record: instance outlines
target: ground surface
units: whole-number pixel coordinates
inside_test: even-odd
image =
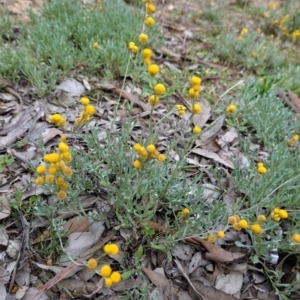
[[[217,222],[216,228],[226,228],[227,239],[213,244],[197,236],[181,238],[172,250],[173,259],[167,260],[172,253],[152,250],[143,235],[131,227],[115,231],[120,225],[120,220],[111,213],[112,203],[104,183],[90,173],[94,186],[80,195],[81,205],[88,215],[78,218],[71,207],[62,206],[54,217],[65,222],[63,226],[67,233],[64,240],[73,233],[77,234],[76,238],[69,242],[67,251],[89,257],[107,242],[112,241],[117,242],[122,250],[119,256],[109,258],[109,263],[122,265],[123,271],[136,270],[134,274],[111,289],[103,288],[103,282],[86,268],[78,268],[63,255],[58,241],[53,248],[54,233],[49,235],[49,220],[43,213],[43,207],[51,207],[55,202],[53,196],[46,195],[46,190],[31,183],[35,180],[34,168],[42,158],[41,140],[47,152],[54,148],[64,130],[49,124],[48,117],[54,113],[62,113],[72,125],[79,113],[76,104],[82,94],[89,94],[97,109],[97,113],[90,123],[90,128],[98,128],[97,141],[103,145],[108,137],[103,133],[111,125],[114,118],[114,107],[118,107],[119,116],[111,131],[118,133],[132,115],[137,123],[130,138],[131,144],[138,141],[148,123],[149,106],[142,98],[142,86],[128,80],[122,98],[122,105],[118,106],[122,78],[113,81],[80,73],[86,66],[79,62],[65,78],[56,83],[56,90],[41,97],[37,88],[24,75],[14,82],[1,78],[2,89],[0,106],[1,122],[1,154],[10,154],[7,161],[2,162],[3,169],[0,175],[1,208],[0,217],[6,222],[1,231],[1,273],[5,279],[1,282],[0,299],[72,299],[71,295],[77,299],[181,299],[215,299],[224,300],[245,299],[298,299],[299,289],[296,278],[299,256],[299,248],[293,248],[295,252],[282,251],[279,264],[277,248],[268,249],[267,245],[272,237],[287,232],[287,227],[298,226],[297,220],[293,218],[293,226],[284,222],[274,231],[257,242],[259,246],[253,250],[255,238],[246,231],[236,231],[226,225],[227,215],[222,219],[208,220],[202,223]],[[225,202],[227,210],[232,212],[236,201],[247,198],[246,190],[254,177],[249,177],[237,188],[233,160],[238,156],[240,165],[249,167],[249,153],[255,148],[254,162],[271,160],[271,147],[267,147],[268,138],[263,141],[258,129],[248,126],[246,134],[242,118],[235,123],[227,123],[217,115],[231,103],[240,103],[240,81],[259,72],[260,67],[254,68],[240,62],[234,63],[221,59],[211,39],[217,36],[224,28],[237,36],[243,27],[247,27],[251,31],[257,31],[257,16],[254,10],[244,10],[243,1],[205,1],[166,1],[158,2],[156,16],[165,40],[165,46],[155,50],[156,59],[169,86],[174,87],[175,92],[156,109],[153,119],[157,122],[178,102],[190,106],[178,85],[181,81],[188,80],[190,72],[200,72],[203,83],[201,98],[202,113],[193,119],[193,124],[206,128],[206,133],[196,140],[187,156],[189,167],[186,177],[195,177],[200,173],[204,174],[203,184],[207,203],[203,208],[213,210],[212,204],[217,198]],[[167,116],[167,123],[157,128],[160,151],[166,150],[168,141],[174,136],[182,148],[187,142],[186,135],[182,133],[188,127],[186,122],[179,123],[177,114]],[[29,21],[27,9],[38,9],[43,1],[8,1],[0,2],[10,13],[13,20]],[[282,100],[289,105],[290,119],[297,119],[290,108],[299,113],[300,101],[296,94],[283,92]],[[166,234],[165,239],[170,232],[164,227],[166,215],[162,204],[152,221],[157,232]],[[82,136],[67,126],[67,136],[76,150],[85,152]],[[88,213],[107,213],[106,223],[101,221],[89,223]],[[283,292],[279,298],[278,291],[283,291],[281,285],[291,286],[294,282],[295,291],[285,298]],[[299,47],[286,40],[282,48],[294,48],[289,58],[292,63]],[[249,8],[262,7],[267,11],[267,5],[262,1],[250,1]],[[139,262],[134,261],[140,245],[144,245],[144,258]],[[269,257],[256,263],[253,258],[256,252]],[[222,21],[214,16],[214,9],[220,5]],[[255,209],[254,215],[269,208],[258,204],[252,205],[263,209]],[[264,230],[272,230],[276,226],[270,221]],[[155,288],[143,288],[145,282],[151,282]],[[178,153],[170,151],[170,156],[176,161]],[[129,113],[125,108],[128,103],[134,108]],[[240,145],[249,140],[249,148]],[[241,211],[250,209],[245,203]],[[299,92],[293,85],[290,90]],[[295,201],[295,208],[299,203],[298,197]],[[79,173],[79,182],[84,180]],[[33,246],[28,249],[27,241]],[[270,257],[269,250],[275,250]],[[91,148],[96,147],[90,140]]]

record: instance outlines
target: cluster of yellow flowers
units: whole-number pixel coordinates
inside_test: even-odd
[[[282,219],[287,219],[288,217],[288,212],[286,210],[278,208],[277,206],[276,209],[275,207],[271,213],[271,217],[274,221],[278,222]]]
[[[207,236],[207,240],[212,243],[215,243],[219,237],[219,239],[224,239],[226,235],[224,231],[221,230],[216,233],[218,234],[210,234]]]
[[[49,117],[49,122],[59,127],[61,127],[65,126],[66,122],[66,120],[59,114],[54,114]]]
[[[200,96],[201,84],[202,81],[200,77],[196,76],[192,76],[191,81],[191,87],[188,92],[189,96],[193,99],[195,99],[199,97]],[[200,109],[201,111],[201,108]]]
[[[263,175],[264,174],[268,171],[267,170],[263,163],[262,162],[258,162],[260,163],[257,163],[257,169],[258,173]]]
[[[259,235],[263,233],[263,230],[259,222],[263,222],[267,219],[266,218],[264,215],[260,215],[256,218],[258,222],[251,225],[248,224],[247,220],[243,219],[239,219],[241,218],[237,215],[233,215],[228,218],[228,222],[231,226],[232,224],[233,229],[237,231],[241,231],[243,229],[251,229],[254,233]]]
[[[82,97],[84,98],[81,98],[81,104],[84,106],[84,110],[80,113],[80,117],[75,119],[75,124],[78,125],[82,125],[88,122],[89,121],[91,116],[95,114],[96,110],[94,106],[89,104],[90,103],[90,99],[86,97]]]
[[[66,136],[62,135],[61,137],[61,141],[58,145],[58,152],[53,153],[45,154],[43,158],[45,164],[41,164],[36,168],[36,172],[38,176],[35,180],[36,185],[48,184],[52,184],[53,189],[56,191],[56,195],[58,199],[62,200],[66,199],[67,195],[66,191],[69,186],[67,182],[67,178],[71,176],[73,173],[72,169],[66,164],[70,163],[72,160],[72,155],[66,142]]]
[[[141,168],[142,167],[142,163],[141,160],[145,161],[149,159],[156,159],[160,162],[164,162],[166,160],[166,156],[163,154],[159,153],[154,144],[149,144],[146,148],[141,145],[142,144],[137,143],[135,144],[134,144],[133,148],[137,153],[139,157],[139,159],[138,159],[133,162],[133,166],[137,169]]]
[[[242,40],[247,33],[248,33],[248,29],[246,28],[242,28],[242,29],[238,37],[238,40]]]
[[[108,287],[121,281],[121,274],[117,271],[113,271],[110,265],[106,264],[100,268],[99,273],[105,280],[105,285]],[[117,244],[112,243],[110,244],[106,244],[103,249],[103,252],[107,255],[115,255],[119,253],[119,248]],[[87,261],[86,266],[91,270],[95,270],[98,266],[98,260],[104,256],[102,256],[98,259],[92,258]]]
[[[298,134],[294,135],[288,142],[288,144],[291,148],[292,147],[297,143],[299,139],[299,135]]]

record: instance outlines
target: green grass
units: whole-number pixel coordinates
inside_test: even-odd
[[[30,24],[20,24],[20,31],[17,35],[13,34],[13,26],[6,17],[1,20],[2,36],[0,43],[1,60],[0,65],[0,75],[13,80],[23,77],[27,78],[36,88],[40,95],[49,94],[54,88],[59,80],[70,74],[71,70],[75,69],[85,74],[108,78],[118,78],[125,73],[127,49],[128,41],[137,41],[137,36],[140,30],[143,19],[139,9],[132,9],[121,0],[113,1],[103,1],[101,5],[83,6],[79,0],[66,1],[54,0],[49,2],[45,1],[40,13],[30,13]],[[155,45],[159,44],[158,32],[155,28],[151,31]],[[16,38],[14,42],[16,46],[12,46],[6,39]],[[98,49],[93,48],[94,41],[98,43]]]

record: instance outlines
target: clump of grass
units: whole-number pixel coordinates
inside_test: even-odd
[[[122,0],[112,1],[103,1],[99,4],[83,7],[80,0],[64,1],[56,0],[44,3],[40,13],[30,13],[30,24],[20,24],[20,32],[17,37],[17,47],[12,51],[11,46],[4,39],[12,30],[12,24],[5,18],[1,20],[1,25],[4,29],[0,48],[1,54],[0,71],[2,75],[10,79],[15,80],[22,76],[26,77],[37,89],[40,94],[44,95],[52,91],[58,81],[69,74],[72,69],[76,67],[80,71],[91,75],[95,74],[106,77],[115,77],[124,74],[126,65],[124,58],[127,54],[126,43],[138,34],[138,29],[142,21],[142,17],[138,10],[131,10]],[[153,35],[157,36],[158,32],[154,30]]]

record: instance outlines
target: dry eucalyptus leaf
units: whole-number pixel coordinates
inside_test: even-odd
[[[227,294],[233,295],[239,293],[242,287],[243,281],[243,274],[239,272],[233,271],[228,274],[219,274],[216,280],[215,288],[219,290],[221,290]]]
[[[4,194],[0,196],[0,220],[1,220],[8,217],[10,215],[11,211],[11,209],[9,201],[6,196],[5,194]]]
[[[231,127],[224,135],[219,137],[216,141],[221,148],[223,148],[228,144],[232,142],[232,141],[238,137],[238,133],[236,129],[237,128]]]
[[[142,270],[147,276],[152,283],[156,286],[160,288],[164,291],[166,291],[170,288],[170,284],[171,284],[167,278],[156,272],[150,269],[144,267]]]
[[[231,252],[227,251],[220,247],[216,245],[202,239],[197,239],[208,252],[206,252],[205,257],[210,260],[221,263],[225,263],[234,262],[241,258],[245,256],[245,254],[243,253]]]
[[[101,222],[94,222],[90,225],[89,230],[89,232],[75,232],[69,235],[67,245],[65,248],[66,252],[71,256],[73,256],[77,257],[82,253],[93,247],[100,239],[105,228],[104,227],[104,221],[99,221]],[[64,266],[69,264],[69,259],[66,255],[62,255],[60,259],[60,265]]]
[[[173,256],[175,256],[182,260],[186,260],[190,261],[193,253],[194,252],[192,247],[190,245],[179,242],[174,248],[173,246],[172,252]]]
[[[0,282],[0,300],[6,300],[7,292],[6,293],[6,288],[4,284]]]
[[[69,93],[72,96],[78,96],[82,95],[85,91],[85,88],[82,83],[73,78],[70,78],[63,81],[63,82],[56,87],[55,91],[56,93],[62,91]]]
[[[217,154],[211,151],[205,149],[197,148],[195,150],[194,148],[191,152],[211,159],[228,167],[232,169],[234,169],[234,166],[232,162],[228,159],[224,158],[224,159],[222,158]]]
[[[15,299],[22,299],[26,293],[26,291],[30,288],[27,286],[21,286],[23,287],[19,287],[17,293],[15,295]]]
[[[67,221],[64,225],[64,227],[67,231],[67,235],[68,235],[75,232],[84,232],[88,231],[89,227],[89,222],[87,217],[77,216]]]
[[[200,140],[202,144],[203,144],[217,133],[222,128],[224,121],[224,116],[213,122],[215,123],[210,124],[209,127],[204,130],[200,137]]]
[[[201,264],[202,259],[203,261],[202,253],[200,252],[198,252],[194,254],[189,264],[189,267],[188,274],[190,274],[196,270]]]
[[[35,265],[42,269],[53,271],[56,275],[57,274],[63,270],[64,268],[65,267],[54,266],[50,266],[34,262]]]

